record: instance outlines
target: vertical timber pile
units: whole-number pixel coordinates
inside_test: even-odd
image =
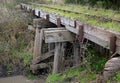
[[[40,41],[40,32],[37,26],[36,28],[35,38],[34,49],[34,54],[33,59],[34,59],[40,55],[40,51],[39,53],[40,49],[39,47],[38,47],[40,43],[39,39]]]
[[[111,57],[115,52],[116,50],[116,37],[113,33],[113,35],[111,35],[110,40],[110,53],[109,51]]]
[[[43,24],[44,20],[39,18],[40,19],[34,19],[33,22],[33,27],[37,28],[36,29],[36,31],[35,35],[36,33],[35,37],[34,50],[34,54],[33,59],[35,59],[40,56],[41,56],[42,51],[43,37],[43,30],[41,28],[46,25]]]
[[[48,43],[48,50],[49,52],[54,49],[54,43]],[[49,14],[47,14],[46,17],[46,22],[48,25],[49,21]]]
[[[56,42],[55,45],[55,51],[54,60],[53,69],[53,73],[57,73],[61,70],[62,64],[62,53],[63,55],[62,51],[63,47],[62,49],[63,45],[63,43],[59,42]],[[60,18],[57,18],[57,27],[61,27],[61,22]]]
[[[79,54],[77,55],[79,59],[78,58],[77,64],[80,64],[82,55],[82,50],[83,52],[82,48],[84,39],[84,27],[85,26],[81,25],[79,27],[79,34],[78,38],[80,47],[79,50]]]

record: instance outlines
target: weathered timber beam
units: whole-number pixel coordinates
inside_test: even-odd
[[[38,28],[36,28],[35,38],[34,47],[34,54],[33,59],[34,59],[40,55],[39,48],[40,50],[39,46],[40,42],[39,44],[40,40],[40,32]]]
[[[109,49],[110,53],[110,57],[111,56],[116,52],[116,36],[115,35],[111,35],[110,40],[110,51]]]
[[[33,71],[35,71],[39,69],[42,69],[49,68],[49,65],[46,63],[38,63],[40,64],[36,64],[32,65],[34,64],[30,65],[30,69]]]
[[[53,69],[53,73],[58,73],[60,64],[59,65],[60,61],[59,63],[60,51],[61,47],[60,43],[55,43],[55,51],[54,60]]]
[[[46,60],[47,59],[48,59],[54,55],[54,50],[52,50],[48,52],[41,56],[39,56],[32,60],[32,64],[35,65],[33,64],[37,64],[41,62]]]
[[[79,25],[79,36],[78,39],[79,37],[79,42],[82,42],[84,38],[84,28],[82,24],[80,27]]]
[[[54,30],[46,31],[44,30],[45,39],[45,43],[52,43],[59,42],[72,41],[74,40],[74,35],[70,32],[67,30],[56,30],[58,29]]]

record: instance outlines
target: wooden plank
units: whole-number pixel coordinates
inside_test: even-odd
[[[69,22],[70,19],[66,17],[65,17],[61,19],[64,19],[64,23],[62,24],[66,25],[70,25],[70,20]]]
[[[39,46],[40,42],[39,44],[40,40],[40,35],[39,30],[40,29],[36,28],[35,38],[34,47],[34,54],[33,59],[34,59],[40,55],[39,48]]]
[[[35,9],[35,15],[38,16],[39,16],[39,10],[37,9]]]
[[[64,24],[64,16],[59,17],[61,18],[61,24]]]
[[[69,25],[73,27],[76,27],[76,23],[75,19],[69,19]]]
[[[65,30],[65,27],[61,27],[57,28],[48,28],[44,29],[44,31],[48,31],[55,30]]]
[[[51,22],[55,24],[57,24],[57,16],[51,13],[49,13],[50,21]]]
[[[100,29],[93,26],[87,25],[88,24],[84,25],[84,33],[86,37],[84,38],[88,38],[86,39],[93,41],[95,43],[99,44],[100,46],[107,47],[109,50],[110,46],[110,39],[111,33]],[[91,36],[91,37],[90,38],[90,36]],[[96,38],[93,38],[94,37]]]
[[[75,34],[79,35],[79,29],[77,29],[73,27],[66,25],[65,24],[65,28],[69,31]]]
[[[85,38],[95,43],[104,47],[105,48],[109,49],[109,45],[108,41],[105,41],[101,39],[96,37],[96,36],[85,33],[84,34],[84,38]]]
[[[39,17],[43,18],[44,14],[44,12],[40,10],[40,14],[41,16]]]
[[[36,57],[33,61],[32,59],[32,64],[35,65],[33,64],[37,64],[48,59],[53,56],[54,56],[54,50],[52,50],[48,52],[41,56]]]
[[[32,65],[34,64],[30,65],[30,69],[33,71],[35,71],[39,69],[42,69],[49,68],[49,65],[46,63],[39,63],[41,64],[36,64]]]
[[[45,41],[45,43],[49,43],[58,42],[73,41],[74,39],[73,34],[67,30],[56,30],[52,31],[54,30],[49,31],[45,31],[44,29]]]

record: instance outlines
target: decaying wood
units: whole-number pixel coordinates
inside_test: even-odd
[[[116,49],[116,36],[114,35],[113,34],[110,38],[110,56],[111,56],[115,53]]]
[[[34,54],[33,59],[34,59],[40,55],[40,51],[39,53],[40,49],[39,51],[40,38],[40,33],[38,28],[36,28],[36,32],[35,35],[36,33],[35,37],[34,48]]]
[[[48,50],[49,52],[54,49],[55,49],[55,44],[53,43],[48,43]]]
[[[33,19],[33,27],[38,28],[39,26],[40,28],[43,20],[44,19],[39,18],[35,19]]]
[[[58,73],[59,69],[58,69],[60,65],[59,62],[60,64],[59,59],[61,53],[60,52],[61,45],[59,44],[61,43],[55,43],[55,51],[54,60],[53,69],[53,73]]]
[[[46,22],[49,22],[49,14],[47,14],[46,17]]]
[[[40,69],[50,68],[49,67],[49,65],[45,63],[42,63],[38,64],[30,65],[31,70],[35,70],[33,71]]]
[[[84,34],[84,26],[82,25],[80,26],[79,27],[79,42],[83,42]]]
[[[37,64],[47,59],[48,59],[54,55],[54,50],[52,50],[47,53],[41,56],[39,56],[34,59],[33,58],[32,64],[34,64],[32,65]]]
[[[110,49],[110,35],[114,33],[115,34],[117,38],[115,39],[120,39],[120,35],[118,31],[118,33],[110,30],[104,29],[103,28],[89,25],[89,24],[78,21],[76,21],[76,27],[75,29],[72,25],[71,27],[70,24],[75,24],[73,23],[75,20],[69,18],[63,17],[65,16],[55,15],[57,14],[47,12],[45,13],[46,12],[42,10],[38,10],[40,11],[40,14],[44,14],[47,15],[45,14],[49,14],[49,20],[54,23],[56,24],[57,22],[57,18],[60,18],[61,20],[61,24],[65,25],[66,29],[69,30],[69,31],[75,33],[73,34],[78,34],[78,28],[77,27],[82,24],[84,25],[84,37],[93,42],[105,48]],[[118,51],[119,55],[120,54],[119,45],[118,43],[116,46],[117,49],[115,50]],[[20,4],[23,6],[23,9],[26,9],[24,8],[28,6],[25,4]],[[31,7],[32,11],[33,10],[35,9]],[[42,17],[41,15],[42,19],[44,15]]]
[[[40,41],[39,39],[39,46],[38,44],[39,50],[39,55],[41,58],[42,52],[43,40],[43,30],[41,28],[40,33],[40,39],[39,37]]]
[[[74,45],[73,49],[74,47],[74,57],[75,65],[81,64],[79,63],[81,62],[80,58],[81,60],[80,55],[80,50],[79,45],[77,41],[76,41],[73,43]]]
[[[44,29],[45,41],[46,43],[50,43],[59,42],[72,41],[74,40],[74,38],[72,34],[73,33],[71,33],[67,30],[57,30],[45,31]]]

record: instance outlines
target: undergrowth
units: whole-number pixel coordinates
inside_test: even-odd
[[[47,83],[70,83],[69,81],[65,82],[65,80],[70,78],[72,81],[74,83],[78,82],[83,83],[92,83],[90,82],[95,81],[98,75],[97,74],[103,71],[104,67],[105,64],[108,59],[107,57],[103,57],[100,55],[102,54],[96,51],[95,50],[95,49],[89,47],[91,46],[86,46],[86,48],[85,52],[86,52],[83,58],[82,62],[82,66],[77,67],[73,68],[62,74],[49,74],[48,78],[47,79]]]
[[[21,2],[16,3],[17,0],[11,0],[14,2],[11,2],[8,0],[9,2],[4,3],[4,1],[0,3],[0,35],[0,57],[2,57],[0,61],[0,64],[1,62],[3,66],[4,64],[7,68],[6,72],[10,75],[15,74],[23,74],[23,72],[28,74],[28,78],[29,77],[32,78],[32,77],[29,73],[30,70],[29,65],[33,55],[32,53],[32,49],[31,51],[29,51],[32,47],[33,49],[34,33],[32,32],[27,30],[27,25],[31,20],[34,17],[27,13],[24,13],[17,4]],[[23,0],[18,0],[21,1]]]

